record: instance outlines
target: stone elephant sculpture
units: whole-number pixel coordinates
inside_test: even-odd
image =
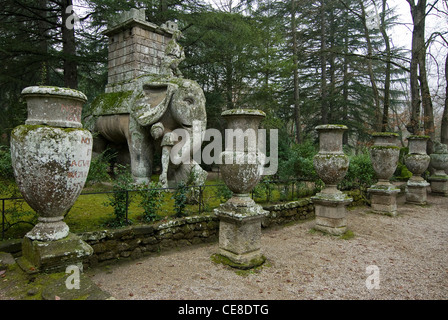
[[[94,134],[93,155],[103,152],[110,145],[115,146],[121,157],[129,157],[132,174],[136,183],[146,183],[150,181],[153,169],[154,155],[158,150],[162,157],[162,173],[159,180],[163,187],[174,187],[182,181],[186,182],[193,177],[194,183],[199,185],[204,183],[207,174],[193,159],[192,150],[200,150],[201,138],[198,142],[193,139],[193,123],[199,123],[202,136],[206,128],[206,118],[205,97],[202,89],[194,80],[172,77],[168,78],[147,76],[133,81],[132,86],[135,90],[105,93],[96,98],[91,107],[90,128]],[[173,164],[169,156],[170,151],[178,142],[172,134],[175,129],[184,129],[189,135],[192,143],[188,157],[192,160],[188,163]]]

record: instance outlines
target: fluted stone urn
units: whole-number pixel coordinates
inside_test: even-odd
[[[398,133],[382,132],[378,133],[373,133],[372,136],[374,143],[370,150],[370,154],[372,165],[378,179],[377,183],[368,189],[368,193],[370,194],[372,211],[377,213],[394,216],[397,214],[397,203],[396,199],[400,190],[390,182],[390,179],[393,175],[397,167],[400,153],[400,149],[398,146]]]
[[[69,228],[64,221],[64,214],[71,208],[83,189],[90,166],[92,147],[92,136],[88,130],[82,129],[81,118],[82,106],[87,100],[84,94],[76,90],[53,87],[27,87],[22,92],[22,96],[26,99],[28,107],[28,118],[24,125],[17,126],[11,133],[11,155],[15,178],[20,191],[28,204],[39,215],[37,224],[24,238],[22,250],[24,259],[37,269],[46,271],[56,269],[68,263],[80,264],[80,258],[93,252],[91,247],[69,232]]]
[[[348,129],[346,126],[329,124],[330,125],[322,125],[315,127],[319,135],[319,153],[313,158],[314,167],[318,175],[325,184],[325,186],[322,191],[311,198],[315,208],[315,229],[328,233],[336,235],[342,234],[347,231],[346,214],[346,206],[352,202],[352,199],[340,191],[337,187],[338,183],[342,181],[348,171],[349,163],[349,158],[343,153],[343,133]]]
[[[426,152],[428,136],[416,135],[408,137],[409,154],[405,158],[405,164],[409,170],[413,175],[408,181],[406,187],[406,201],[407,203],[423,205],[427,203],[427,188],[429,184],[422,176],[428,168],[430,161],[430,157]]]
[[[265,155],[258,149],[258,128],[265,115],[262,111],[249,109],[233,109],[221,113],[227,124],[226,135],[226,149],[221,154],[221,161],[220,168],[223,181],[233,193],[232,197],[214,211],[220,220],[219,235],[219,255],[226,258],[231,266],[244,269],[260,265],[266,260],[261,252],[261,220],[268,213],[250,197],[250,193],[260,180],[264,165]]]
[[[448,168],[448,149],[447,145],[439,142],[434,142],[434,153],[430,154],[430,164],[434,170],[434,172],[428,179],[430,183],[431,189],[431,193],[435,195],[448,196],[448,175],[445,173]]]

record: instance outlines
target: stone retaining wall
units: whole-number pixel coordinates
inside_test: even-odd
[[[96,231],[79,234],[82,239],[92,246],[94,253],[84,263],[86,267],[113,263],[121,260],[136,259],[163,251],[199,244],[217,242],[219,234],[219,219],[213,214],[182,218],[148,225],[138,225],[117,229]],[[296,201],[274,205],[264,206],[265,210],[269,211],[268,215],[263,219],[262,226],[264,228],[283,225],[297,221],[303,221],[314,217],[314,206],[308,198]],[[0,251],[12,253],[16,257],[21,255],[19,244],[21,240],[9,241],[9,245],[3,245]]]

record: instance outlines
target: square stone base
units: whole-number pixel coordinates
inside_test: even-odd
[[[437,179],[435,178],[431,179],[430,177],[431,194],[443,196],[447,197],[448,195],[448,179]]]
[[[427,185],[423,184],[421,186],[413,185],[407,185],[406,188],[406,203],[412,204],[423,205],[427,204]]]
[[[346,207],[353,199],[338,199],[330,200],[313,197],[312,200],[314,204],[315,210],[315,224],[314,228],[317,230],[334,235],[340,235],[344,234],[347,230],[347,226],[346,219],[347,211]]]
[[[371,199],[371,208],[374,213],[382,214],[392,216],[397,216],[397,196],[400,191],[399,189],[384,189],[386,190],[371,188],[368,191],[370,195]]]
[[[70,233],[67,237],[63,239],[52,241],[43,241],[33,240],[25,236],[22,243],[22,256],[18,262],[24,271],[29,272],[47,272],[51,273],[56,272],[65,272],[67,266],[74,265],[78,266],[81,271],[83,270],[82,265],[83,258],[90,256],[93,252],[92,247],[86,243],[77,236]]]
[[[220,214],[218,210],[216,215],[220,218],[219,231],[219,254],[230,260],[229,266],[245,269],[255,267],[262,264],[264,262],[264,258],[261,252],[261,221],[265,214],[243,217],[232,217],[227,214]]]

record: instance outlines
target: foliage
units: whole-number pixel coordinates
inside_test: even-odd
[[[399,161],[396,169],[392,178],[392,179],[396,179],[401,181],[405,181],[412,177],[413,174],[408,169],[405,164],[405,156],[409,153],[409,149],[408,147],[404,147],[400,149]]]
[[[302,178],[308,180],[317,180],[318,178],[314,168],[313,161],[314,156],[317,152],[317,148],[313,141],[309,139],[300,144],[292,143],[292,145],[288,150],[284,150],[281,155],[279,150],[279,158],[284,160],[282,161],[279,160],[279,175],[280,179],[291,179]]]
[[[88,176],[85,184],[93,184],[103,182],[107,182],[111,180],[110,175],[109,177],[108,171],[110,164],[111,159],[116,156],[108,150],[106,150],[97,156],[92,158],[90,165]]]
[[[143,208],[144,212],[143,213],[143,222],[151,222],[156,221],[162,218],[158,215],[158,211],[162,205],[162,198],[163,194],[162,192],[160,183],[151,182],[147,184],[141,184],[138,189],[140,189],[139,194],[141,198],[139,205]]]
[[[114,218],[106,224],[112,227],[118,227],[123,226],[129,223],[129,221],[127,218],[127,212],[133,196],[128,190],[131,190],[133,186],[133,178],[131,172],[127,166],[117,165],[117,170],[118,172],[114,181],[113,182],[113,193],[108,195],[108,201],[103,204],[106,206],[112,206],[114,210]]]
[[[364,149],[361,153],[355,154],[348,154],[350,162],[348,170],[345,178],[341,181],[340,185],[340,189],[345,190],[360,189],[362,192],[366,192],[368,188],[376,182],[376,174],[373,168],[368,150]]]
[[[10,150],[8,147],[0,145],[0,179],[9,180],[13,180],[14,178],[14,174],[13,170],[12,165]]]
[[[186,215],[185,208],[186,208],[187,200],[187,194],[188,188],[185,183],[182,180],[177,186],[172,198],[174,199],[174,204],[175,216],[178,217],[182,217]]]
[[[225,202],[226,201],[232,197],[233,192],[224,184],[221,184],[216,187],[216,195],[220,200]]]

